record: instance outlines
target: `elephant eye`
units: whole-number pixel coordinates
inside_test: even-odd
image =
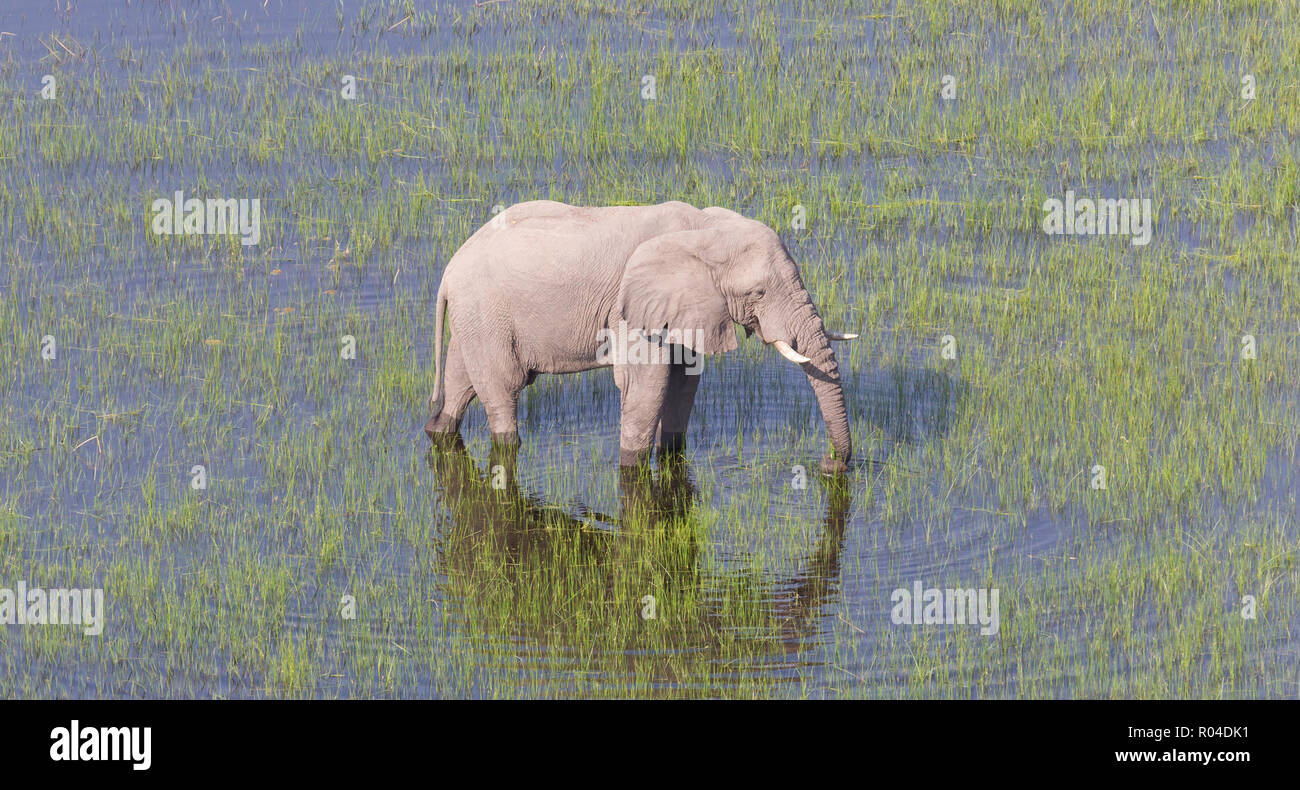
[[[765,289],[761,287],[757,287],[750,291],[750,295],[755,298],[762,298],[765,294]]]

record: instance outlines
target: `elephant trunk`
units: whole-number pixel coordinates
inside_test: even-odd
[[[816,396],[833,451],[822,462],[822,471],[836,473],[845,471],[852,457],[852,442],[838,364],[822,321],[811,302],[807,300],[798,310],[793,323],[795,344],[798,352],[809,359],[802,367]]]

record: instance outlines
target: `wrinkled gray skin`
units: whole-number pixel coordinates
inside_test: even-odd
[[[515,204],[476,231],[448,262],[436,299],[435,384],[425,431],[431,439],[456,434],[467,406],[475,396],[484,404],[494,442],[518,445],[516,406],[520,391],[540,373],[571,373],[610,365],[598,358],[601,329],[616,329],[622,319],[632,328],[693,330],[689,347],[700,354],[718,354],[736,349],[735,323],[769,344],[781,339],[811,361],[802,364],[826,423],[832,449],[821,464],[824,473],[844,472],[853,452],[836,357],[797,268],[777,234],[766,225],[720,207],[701,209],[680,202],[628,207],[576,207],[548,200]],[[613,365],[622,403],[620,466],[645,463],[657,438],[662,452],[681,449],[699,379],[680,364],[622,364]],[[443,316],[452,326],[444,367],[442,363]]]

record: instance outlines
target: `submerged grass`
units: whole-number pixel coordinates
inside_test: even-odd
[[[0,630],[0,692],[7,696],[1295,696],[1300,690],[1296,592],[1300,337],[1296,207],[1300,196],[1300,31],[1280,4],[968,1],[926,8],[655,2],[643,14],[602,3],[513,2],[472,9],[383,2],[300,21],[266,17],[275,34],[224,37],[197,8],[156,8],[141,29],[169,31],[166,41],[37,31],[1,40],[0,197],[0,585],[103,586],[108,606],[103,636],[57,627]],[[736,208],[780,230],[829,324],[863,337],[840,350],[860,463],[842,485],[809,478],[826,440],[806,382],[753,341],[709,363],[692,424],[687,466],[647,480],[622,480],[614,468],[618,398],[608,371],[538,381],[523,397],[524,446],[517,460],[490,457],[480,410],[466,420],[466,450],[429,454],[420,427],[430,379],[434,294],[443,263],[496,206],[537,197],[601,205],[677,200]],[[1042,235],[1042,203],[1069,190],[1088,197],[1151,197],[1157,220],[1152,243]],[[261,198],[262,243],[246,248],[234,237],[153,235],[148,206],[179,189],[189,196]],[[1001,630],[893,625],[890,593],[919,579],[927,585],[1000,589]],[[56,100],[38,97],[44,73],[59,85]],[[358,78],[355,102],[339,95],[345,74]]]

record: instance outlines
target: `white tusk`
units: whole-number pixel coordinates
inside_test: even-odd
[[[843,333],[828,331],[823,332],[829,340],[836,341],[844,341],[857,339],[859,335],[855,333]]]
[[[773,343],[774,347],[788,360],[794,363],[802,365],[812,361],[808,357],[798,354],[789,344],[781,340],[775,340]]]

